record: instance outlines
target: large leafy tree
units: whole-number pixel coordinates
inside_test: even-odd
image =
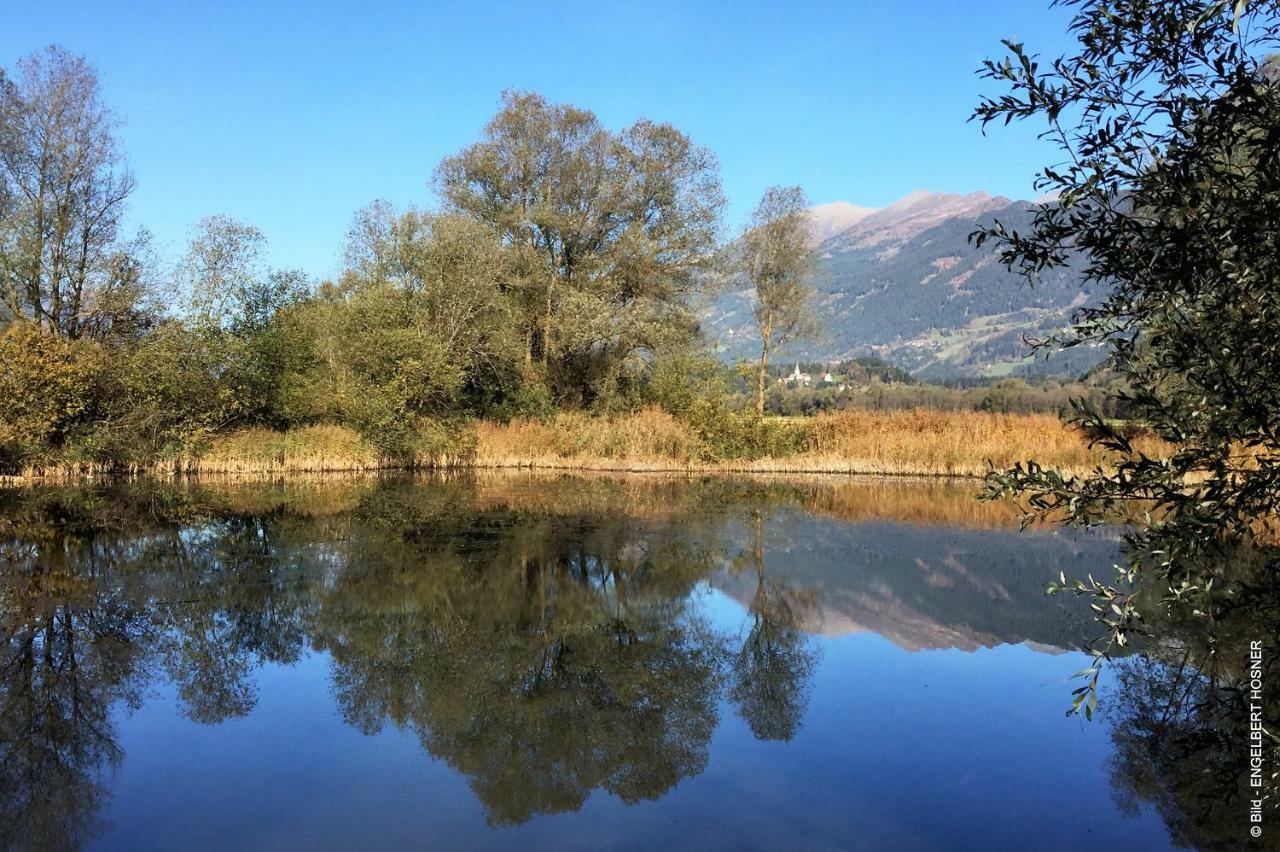
[[[1091,523],[1135,505],[1147,520],[1133,534],[1125,580],[1161,581],[1177,596],[1198,594],[1214,584],[1221,553],[1244,543],[1258,543],[1259,528],[1274,521],[1280,502],[1280,180],[1280,93],[1268,75],[1265,57],[1280,47],[1280,15],[1274,2],[1211,0],[1072,0],[1074,51],[1044,63],[1018,43],[1006,42],[1008,57],[986,62],[984,75],[1007,89],[982,101],[974,116],[984,124],[1034,119],[1045,123],[1045,136],[1058,144],[1064,162],[1041,171],[1038,187],[1058,199],[1039,208],[1030,230],[1012,233],[998,224],[976,236],[999,241],[1005,262],[1033,280],[1047,271],[1073,263],[1086,280],[1110,286],[1106,300],[1081,312],[1073,329],[1040,345],[1103,342],[1132,390],[1124,396],[1127,409],[1173,447],[1165,458],[1151,458],[1139,451],[1121,429],[1082,405],[1081,421],[1090,438],[1116,453],[1116,467],[1070,478],[1032,463],[990,476],[991,494],[1023,494],[1033,511],[1061,514],[1068,522]],[[1113,643],[1124,644],[1137,621],[1134,606],[1116,588],[1092,581],[1075,586],[1100,596]],[[1092,693],[1084,687],[1078,701],[1091,710]]]
[[[608,394],[636,360],[677,338],[688,338],[696,328],[687,300],[713,255],[723,201],[715,156],[672,126],[641,120],[621,132],[610,131],[588,110],[550,103],[537,94],[509,92],[479,141],[441,163],[435,178],[447,208],[487,224],[508,248],[510,268],[504,284],[520,307],[526,366],[539,361],[552,388],[561,397],[590,403]]]
[[[299,419],[346,422],[357,426],[386,450],[404,452],[427,425],[421,418],[439,418],[482,409],[491,390],[505,387],[516,370],[518,348],[509,300],[503,292],[506,259],[501,245],[490,229],[470,218],[411,210],[398,214],[384,202],[376,202],[358,213],[347,246],[348,268],[339,283],[322,285],[316,298],[299,307],[289,319],[300,328],[310,350],[300,369],[289,380],[287,408]]]

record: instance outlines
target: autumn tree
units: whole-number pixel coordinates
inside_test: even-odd
[[[0,300],[10,317],[30,320],[47,330],[73,338],[132,332],[143,320],[138,307],[145,291],[139,244],[125,241],[120,233],[127,200],[135,185],[116,141],[114,115],[101,101],[97,72],[86,60],[55,46],[19,60],[13,73],[0,81]]]
[[[816,333],[819,324],[813,306],[814,291],[812,286],[813,262],[809,248],[808,203],[802,189],[794,187],[769,187],[754,211],[747,229],[731,252],[730,270],[745,279],[752,289],[751,308],[761,342],[761,350],[756,369],[756,415],[761,418],[764,414],[767,371],[771,355],[788,344]]]
[[[435,181],[447,208],[485,223],[509,250],[504,286],[519,307],[526,368],[539,361],[557,396],[589,402],[608,394],[626,370],[674,336],[689,337],[697,326],[686,302],[712,258],[723,201],[715,156],[672,126],[641,120],[618,134],[603,127],[594,113],[570,106],[551,104],[535,93],[506,92],[499,113],[486,126],[482,140],[440,163]]]
[[[390,452],[408,451],[415,436],[431,430],[427,421],[483,409],[490,393],[512,385],[520,352],[510,304],[504,291],[506,260],[503,248],[492,230],[471,218],[411,210],[399,214],[380,201],[357,214],[346,252],[349,267],[338,282],[325,284],[294,316],[309,338],[307,362],[289,383],[289,407],[300,419],[334,421],[354,425]]]

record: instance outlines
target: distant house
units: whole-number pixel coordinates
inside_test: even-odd
[[[813,382],[813,378],[810,374],[801,372],[798,362],[792,374],[786,379],[788,385],[796,385],[806,387],[810,386]]]

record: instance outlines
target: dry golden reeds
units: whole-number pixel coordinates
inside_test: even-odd
[[[603,470],[690,470],[700,450],[700,442],[692,428],[660,409],[650,408],[632,414],[597,416],[568,412],[558,414],[549,421],[517,419],[505,424],[477,423],[474,466],[490,468],[577,468]]]
[[[1103,451],[1089,448],[1079,431],[1050,415],[931,411],[879,412],[860,411],[822,415],[785,424],[803,436],[796,451],[762,458],[712,461],[705,441],[692,426],[657,408],[626,414],[596,416],[564,411],[548,420],[516,419],[506,423],[479,422],[456,442],[458,451],[417,457],[385,456],[355,431],[341,426],[319,425],[283,432],[252,428],[218,436],[197,451],[126,471],[100,469],[84,464],[68,464],[27,471],[27,477],[72,478],[104,473],[245,475],[287,473],[363,471],[396,468],[517,468],[652,472],[662,471],[854,474],[981,477],[991,464],[1000,469],[1030,459],[1068,473],[1083,473],[1110,461]],[[1168,449],[1152,437],[1134,441],[1148,454],[1159,455]]]
[[[475,466],[620,470],[672,470],[915,475],[975,477],[985,475],[989,462],[1000,469],[1028,459],[1071,473],[1082,473],[1109,462],[1103,451],[1089,448],[1080,432],[1053,416],[928,411],[876,412],[860,411],[821,415],[803,424],[809,434],[801,451],[775,457],[698,462],[699,442],[692,429],[664,412],[651,410],[629,415],[595,418],[577,414],[562,414],[548,422],[517,420],[507,424],[478,424]],[[1150,438],[1142,448],[1157,455],[1162,447]]]

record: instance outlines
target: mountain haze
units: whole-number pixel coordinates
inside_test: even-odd
[[[1028,230],[1036,204],[978,192],[961,195],[918,190],[885,207],[873,210],[841,201],[812,208],[814,241],[818,262],[819,311],[828,328],[824,341],[795,346],[789,356],[817,360],[876,355],[927,377],[996,376],[1045,368],[1032,362],[1022,336],[1035,336],[1068,323],[1076,310],[1100,297],[1069,270],[1053,270],[1033,288],[1000,264],[992,243],[977,249],[968,237],[979,226],[997,219],[1013,230]],[[750,290],[737,290],[720,295],[704,317],[706,328],[726,358],[748,357],[758,351],[749,306]],[[1096,350],[1080,350],[1055,361],[1054,370],[1079,373],[1100,359]]]
[[[829,238],[847,230],[867,217],[877,212],[876,208],[861,207],[844,201],[838,201],[809,207],[811,219],[812,241],[815,246]]]

